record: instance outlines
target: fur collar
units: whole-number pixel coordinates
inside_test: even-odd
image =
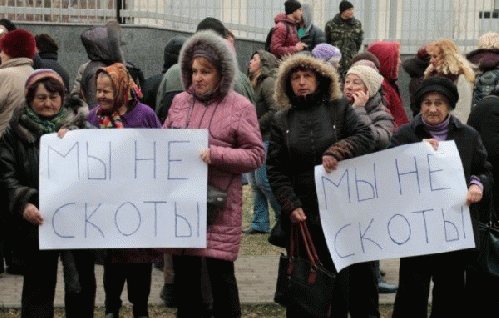
[[[282,109],[287,109],[291,107],[289,92],[290,79],[291,71],[298,67],[304,67],[308,69],[312,69],[318,75],[328,80],[330,86],[325,90],[329,100],[335,100],[341,98],[343,96],[340,90],[340,84],[339,75],[332,65],[326,62],[323,62],[309,55],[301,54],[296,54],[288,57],[281,62],[277,75],[275,89],[275,99]]]
[[[220,37],[215,32],[206,30],[196,33],[186,41],[180,53],[179,61],[181,65],[182,80],[185,92],[186,90],[187,92],[192,83],[192,63],[195,50],[199,48],[209,47],[211,51],[213,51],[220,63],[221,67],[220,81],[214,96],[215,100],[222,100],[234,86],[235,76],[237,67],[235,55],[229,48],[228,42]]]

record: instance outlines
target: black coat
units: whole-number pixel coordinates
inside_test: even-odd
[[[58,57],[58,53],[50,53],[44,52],[46,53],[40,53],[37,55],[35,55],[34,62],[34,66],[33,64],[34,69],[51,69],[60,75],[63,80],[66,90],[69,90],[69,75],[65,68],[57,62]]]
[[[267,173],[272,190],[281,206],[281,218],[284,229],[289,228],[290,213],[297,208],[303,208],[309,225],[320,225],[320,218],[315,187],[314,166],[322,164],[322,158],[324,154],[335,154],[338,160],[346,159],[369,153],[374,145],[373,138],[368,127],[361,120],[345,99],[339,99],[331,101],[323,101],[315,106],[303,108],[292,107],[278,112],[271,128],[271,135],[267,159]],[[337,157],[338,152],[344,154],[342,158]]]
[[[499,217],[499,96],[491,95],[481,100],[477,105],[472,108],[467,124],[474,128],[479,132],[488,155],[488,160],[492,165],[493,176],[495,181],[493,186],[494,202],[496,217]]]
[[[3,211],[8,211],[8,218],[10,234],[13,244],[14,253],[22,259],[30,252],[38,250],[38,227],[25,220],[22,215],[26,204],[31,203],[38,207],[39,169],[39,145],[43,130],[35,123],[28,118],[24,112],[26,105],[17,109],[13,114],[10,124],[10,128],[2,137],[0,141],[0,193],[2,193]],[[89,127],[86,118],[88,111],[80,103],[80,107],[75,109],[65,108],[66,116],[63,126],[69,128],[84,128]]]
[[[487,153],[479,134],[475,129],[462,123],[452,115],[450,115],[449,124],[449,132],[446,140],[454,140],[460,156],[464,171],[466,183],[469,184],[471,176],[473,175],[479,178],[484,187],[484,197],[481,202],[470,205],[470,212],[474,228],[476,228],[477,221],[487,221],[490,208],[490,191],[492,184],[492,168],[487,159]],[[424,139],[429,139],[433,138],[424,124],[421,115],[418,115],[413,121],[403,126],[392,136],[391,143],[391,147],[395,147],[399,145],[409,144],[421,142]],[[475,234],[479,233],[475,230]]]

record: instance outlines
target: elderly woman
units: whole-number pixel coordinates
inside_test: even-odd
[[[25,104],[14,111],[10,123],[10,128],[2,137],[0,144],[0,184],[3,190],[8,196],[8,207],[11,223],[11,238],[15,253],[22,258],[24,265],[24,280],[22,296],[22,317],[54,317],[54,301],[59,255],[69,253],[56,250],[39,250],[38,233],[39,226],[44,222],[44,218],[38,207],[39,196],[38,192],[39,182],[39,143],[42,135],[55,132],[62,127],[70,128],[74,127],[87,128],[85,109],[80,105],[71,109],[63,106],[65,99],[65,89],[62,78],[52,70],[40,69],[29,76],[25,85]],[[73,260],[70,264],[79,276],[78,287],[72,290],[66,286],[65,291],[65,309],[67,317],[93,317],[95,292],[94,261],[92,252],[78,249],[71,254]]]
[[[470,213],[474,227],[482,216],[480,207],[478,203],[491,186],[491,167],[487,160],[487,154],[477,131],[456,119],[450,112],[455,108],[459,98],[458,90],[455,84],[448,78],[434,77],[429,79],[425,79],[415,94],[416,105],[420,105],[420,114],[408,125],[404,126],[396,132],[392,138],[392,146],[415,143],[423,141],[429,142],[437,151],[440,141],[453,140],[457,146],[463,166],[465,179],[468,185],[468,191],[466,201],[470,206]],[[393,317],[427,317],[429,289],[431,279],[434,285],[431,317],[474,317],[466,314],[467,306],[472,304],[464,297],[465,287],[465,265],[469,251],[452,252],[404,258],[400,260],[399,288],[396,296]],[[466,279],[468,285],[469,278],[467,274]]]
[[[179,60],[181,65],[183,85],[186,91],[176,96],[170,109],[164,127],[169,128],[194,129],[208,129],[208,147],[200,153],[201,158],[208,166],[208,184],[223,189],[227,189],[227,204],[207,229],[207,248],[201,248],[174,250],[175,287],[177,292],[177,317],[202,317],[202,299],[201,284],[202,258],[206,259],[207,272],[211,285],[214,317],[241,317],[241,311],[236,279],[234,273],[234,264],[240,247],[242,219],[242,199],[241,174],[259,168],[265,159],[265,149],[262,142],[255,107],[244,97],[233,91],[234,81],[237,67],[234,55],[223,39],[211,31],[203,31],[195,34],[186,42],[181,52]]]
[[[370,152],[373,145],[373,134],[341,94],[338,72],[330,64],[303,54],[296,54],[285,60],[280,66],[277,77],[276,88],[276,99],[281,109],[276,115],[272,127],[267,162],[267,172],[272,189],[281,207],[281,221],[283,230],[287,233],[289,243],[291,224],[305,221],[309,229],[320,260],[329,272],[336,272],[322,229],[315,187],[314,166],[322,164],[327,172],[334,170],[342,160],[352,158]],[[338,273],[335,285],[331,287],[334,295],[331,317],[347,317],[348,313],[353,317],[379,317],[377,283],[372,263],[352,265]],[[310,317],[310,315],[293,305],[287,305],[286,317]]]
[[[350,104],[366,125],[370,128],[375,140],[375,151],[381,150],[387,148],[390,144],[390,139],[395,126],[393,117],[390,115],[389,110],[385,107],[380,89],[384,78],[375,70],[368,66],[362,65],[355,65],[348,70],[345,78],[344,93],[350,102]]]
[[[160,128],[161,125],[158,118],[152,109],[146,105],[139,102],[142,93],[129,74],[126,67],[119,62],[106,67],[97,69],[95,77],[97,98],[97,106],[90,111],[88,118],[88,122],[101,129],[142,128]],[[121,297],[125,281],[128,285],[128,297],[133,306],[133,317],[148,317],[148,299],[151,285],[152,263],[160,260],[161,255],[150,250],[128,249],[117,249],[109,251],[104,260],[104,287],[106,295],[105,305],[107,318],[117,318],[122,304]]]

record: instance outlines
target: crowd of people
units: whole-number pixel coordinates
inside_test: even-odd
[[[321,30],[314,24],[310,6],[294,0],[286,0],[283,13],[277,15],[265,49],[258,49],[251,55],[245,73],[239,69],[236,61],[235,36],[217,19],[208,16],[200,22],[194,35],[174,37],[164,47],[164,67],[159,73],[145,79],[124,57],[120,42],[120,26],[114,22],[87,30],[80,36],[89,59],[74,71],[76,79],[71,85],[68,73],[57,61],[58,44],[49,34],[33,34],[4,19],[0,23],[0,185],[2,196],[0,211],[0,271],[24,275],[22,298],[22,317],[52,317],[58,264],[61,259],[64,271],[66,317],[93,317],[96,291],[94,264],[103,264],[106,318],[117,318],[122,304],[121,296],[126,281],[134,318],[147,318],[153,264],[160,263],[164,273],[164,284],[161,296],[166,306],[177,308],[177,317],[241,317],[241,308],[234,266],[243,235],[270,234],[268,243],[288,249],[291,226],[304,221],[310,232],[320,260],[327,270],[336,274],[330,317],[379,318],[379,292],[396,293],[393,317],[427,317],[430,285],[433,281],[431,317],[485,317],[489,309],[497,304],[497,295],[484,286],[493,287],[497,280],[473,266],[478,249],[402,258],[398,286],[385,283],[379,261],[354,264],[338,272],[331,257],[322,228],[314,176],[314,167],[321,164],[327,173],[337,169],[343,160],[407,144],[427,142],[437,151],[441,141],[453,140],[458,149],[468,190],[464,201],[469,205],[473,226],[497,220],[498,200],[491,199],[499,188],[492,180],[499,178],[499,33],[487,33],[480,37],[477,50],[464,56],[452,39],[442,39],[423,45],[413,57],[401,62],[399,42],[374,41],[362,53],[363,33],[361,22],[354,17],[354,6],[348,0],[341,1],[338,14]],[[167,129],[207,129],[209,146],[198,154],[208,168],[208,184],[226,191],[229,199],[224,208],[207,227],[207,247],[163,250],[144,249],[80,250],[38,250],[38,228],[45,220],[39,208],[39,145],[42,134],[57,133],[61,139],[71,129],[124,129],[128,128]],[[242,229],[242,177],[247,176],[252,190],[253,218],[248,228]],[[410,75],[410,105],[404,107],[397,82],[400,66]],[[291,302],[286,309],[286,317],[312,317]]]

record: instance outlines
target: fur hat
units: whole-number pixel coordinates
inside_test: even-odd
[[[35,49],[36,45],[33,35],[29,32],[23,29],[17,29],[4,35],[0,40],[0,49],[6,53],[10,58],[19,58],[23,57],[33,59],[35,53]]]
[[[301,8],[301,3],[295,0],[288,0],[284,3],[285,7],[285,11],[286,15],[291,14],[297,10]]]
[[[312,51],[312,54],[317,58],[325,61],[328,62],[337,68],[342,56],[340,50],[336,47],[330,44],[324,43],[322,43],[317,45],[316,46]]]
[[[57,52],[59,48],[57,44],[54,39],[47,34],[36,34],[35,37],[36,45],[39,51],[39,53],[55,53]]]
[[[379,90],[384,79],[382,75],[377,71],[371,67],[364,65],[354,65],[347,71],[346,76],[353,74],[359,76],[362,81],[363,81],[369,92],[369,97],[373,97]]]
[[[196,32],[198,32],[206,30],[211,30],[215,32],[223,38],[226,39],[228,35],[227,30],[221,21],[215,18],[211,17],[208,17],[204,19],[197,25],[197,29]]]
[[[478,48],[481,49],[499,49],[499,34],[495,32],[489,32],[487,33],[482,35],[479,39]]]
[[[458,90],[456,86],[450,79],[443,77],[433,77],[423,80],[419,87],[415,93],[415,105],[420,109],[423,99],[426,94],[434,92],[439,93],[446,97],[448,99],[450,108],[454,109],[459,99],[459,95]]]
[[[354,7],[352,3],[348,1],[344,0],[340,2],[340,4],[339,8],[340,14],[349,9]]]

